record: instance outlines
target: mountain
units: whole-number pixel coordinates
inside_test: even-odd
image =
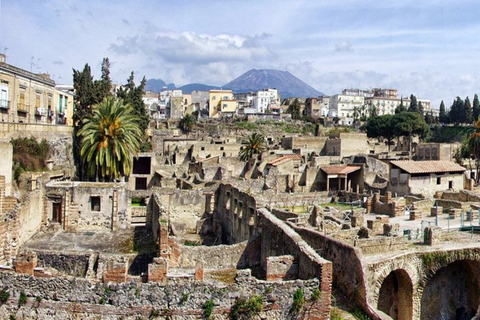
[[[181,89],[183,93],[188,94],[189,94],[193,91],[207,91],[217,89],[221,88],[220,87],[207,85],[199,83],[191,83],[193,84],[188,84],[180,87],[177,89]]]
[[[159,79],[149,79],[146,81],[145,90],[148,91],[157,92],[157,93],[161,92],[164,87],[165,87],[169,90],[171,90],[175,89],[175,84],[171,83],[172,84],[166,84],[163,80]]]
[[[251,69],[237,78],[226,84],[221,88],[233,90],[235,93],[244,92],[257,91],[262,89],[271,88],[276,88],[280,94],[282,99],[290,97],[300,97],[304,98],[321,96],[323,93],[318,91],[293,75],[287,71],[283,71],[271,69],[260,69],[262,70]]]

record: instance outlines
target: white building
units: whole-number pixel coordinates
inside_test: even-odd
[[[329,111],[328,115],[332,118],[338,118],[341,125],[349,125],[353,124],[354,120],[354,113],[360,111],[364,105],[364,96],[358,95],[356,96],[352,95],[348,95],[338,94],[329,97]]]

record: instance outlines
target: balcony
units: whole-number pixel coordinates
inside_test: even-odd
[[[8,100],[0,100],[0,109],[4,109],[8,110],[10,106],[10,101]]]
[[[17,112],[21,112],[26,113],[28,112],[28,108],[29,106],[23,103],[18,103],[17,106]]]
[[[35,112],[35,116],[45,116],[46,114],[46,109],[41,107],[37,108],[36,108]]]

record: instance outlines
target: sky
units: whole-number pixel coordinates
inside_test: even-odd
[[[49,73],[58,84],[73,84],[72,69],[81,70],[87,62],[91,67],[95,80],[99,78],[102,58],[109,57],[112,81],[124,84],[133,70],[137,84],[143,77],[160,79],[178,86],[194,83],[222,86],[250,69],[275,69],[288,71],[316,89],[328,95],[336,94],[347,88],[396,88],[403,97],[413,94],[418,98],[431,100],[433,108],[438,108],[442,99],[449,108],[456,96],[463,98],[480,92],[480,4],[477,0],[467,1],[418,0],[392,1],[325,0],[321,1],[285,0],[143,0],[131,1],[81,0],[0,0],[0,52],[5,53],[9,64],[38,73]]]

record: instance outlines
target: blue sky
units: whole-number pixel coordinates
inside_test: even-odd
[[[286,70],[325,94],[335,94],[346,88],[394,87],[404,96],[415,95],[421,99],[430,99],[436,109],[442,99],[448,107],[456,96],[472,98],[475,93],[480,93],[480,4],[475,1],[323,1],[179,0],[173,1],[143,0],[136,1],[70,0],[0,0],[0,52],[5,51],[8,63],[35,72],[49,72],[58,83],[72,83],[72,69],[82,69],[86,62],[92,67],[95,78],[99,78],[101,58],[110,57],[112,79],[123,84],[133,70],[138,81],[144,76],[174,83],[178,86],[194,82],[221,86],[252,68],[261,69],[268,68]]]

